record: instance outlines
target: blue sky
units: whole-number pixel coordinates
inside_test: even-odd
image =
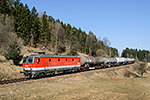
[[[141,49],[150,50],[150,0],[21,0],[22,3],[28,5],[31,10],[33,6],[35,6],[38,12],[46,11],[47,15],[49,15],[64,22],[64,23],[68,23],[77,28],[80,28],[88,34],[89,31],[91,31],[95,34],[97,38],[100,36],[101,40],[105,37],[106,37],[110,40],[111,44],[111,46],[117,48],[120,54],[121,54],[122,50],[126,48],[127,47],[135,49]]]

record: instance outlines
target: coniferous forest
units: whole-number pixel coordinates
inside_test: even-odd
[[[147,50],[142,50],[138,49],[140,50],[134,49],[125,48],[127,49],[123,50],[122,55],[122,57],[126,57],[127,59],[127,57],[132,58],[136,58],[137,56],[139,60],[142,61],[146,60],[150,62],[150,52]]]
[[[89,31],[89,33],[84,32],[81,28],[77,29],[76,27],[72,26],[68,23],[64,23],[58,19],[55,19],[51,16],[46,14],[46,10],[42,13],[37,12],[36,7],[34,7],[30,10],[27,4],[23,4],[20,0],[1,0],[0,3],[0,14],[1,22],[0,24],[3,26],[10,26],[2,28],[6,30],[7,31],[3,31],[3,34],[7,33],[8,32],[15,34],[19,40],[23,41],[23,45],[25,46],[29,45],[36,48],[37,47],[41,48],[44,47],[53,52],[58,53],[64,52],[68,51],[70,55],[76,55],[78,51],[79,52],[87,54],[91,56],[114,57],[115,57],[119,56],[118,51],[116,48],[110,47],[111,42],[109,41],[107,37],[104,37],[101,41],[100,37],[97,38],[92,31]],[[139,57],[139,61],[149,57],[149,51],[143,50],[144,51],[139,50],[139,51],[127,48],[127,49],[122,52],[122,56],[125,57],[131,57],[135,58],[136,56]],[[5,43],[3,39],[5,38],[1,38],[1,42],[0,47]],[[8,38],[10,37],[7,34]],[[0,33],[1,37],[2,33]]]

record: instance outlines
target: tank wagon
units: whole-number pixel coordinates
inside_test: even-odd
[[[22,62],[23,69],[24,70],[20,72],[23,73],[24,73],[25,77],[30,78],[36,77],[41,78],[39,77],[47,75],[51,75],[55,74],[55,72],[59,73],[70,72],[86,70],[91,68],[91,67],[96,69],[97,68],[113,67],[113,66],[125,64],[129,64],[134,63],[135,59],[127,58],[118,58],[120,57],[112,58],[95,57],[89,56],[67,56],[43,55],[32,55],[28,56],[25,56],[23,59],[23,64]]]
[[[104,61],[103,57],[96,57],[97,63],[96,64],[97,68],[104,68]]]
[[[117,63],[117,65],[130,64],[134,63],[135,61],[135,59],[131,58],[126,58],[116,57]]]
[[[125,64],[125,59],[124,58],[116,57],[117,63],[117,65],[121,65]]]
[[[116,65],[117,60],[114,58],[109,58],[108,57],[109,61],[108,64],[109,62],[109,67],[112,67]]]
[[[79,56],[81,59],[81,69],[89,69],[91,67],[95,67],[96,63],[97,63],[97,59],[91,56]]]
[[[134,63],[135,61],[135,59],[133,58],[129,58],[132,60],[129,62]]]

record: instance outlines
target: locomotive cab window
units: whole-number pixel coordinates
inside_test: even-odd
[[[60,61],[60,59],[57,60]]]
[[[80,59],[78,59],[78,62],[80,62]]]
[[[74,59],[71,60],[74,61]]]
[[[67,59],[66,60],[67,62]]]
[[[38,57],[37,62],[38,63],[40,63],[40,59]]]
[[[30,57],[28,59],[28,63],[32,63],[33,59],[34,58]]]
[[[26,61],[28,57],[29,56],[27,56],[23,58],[23,63],[26,63]]]
[[[51,61],[51,59],[48,60]]]

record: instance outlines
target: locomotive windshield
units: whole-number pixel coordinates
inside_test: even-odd
[[[23,63],[33,63],[33,57],[29,57],[27,56],[23,58]]]
[[[34,58],[29,57],[28,59],[28,63],[32,63],[33,59]]]

